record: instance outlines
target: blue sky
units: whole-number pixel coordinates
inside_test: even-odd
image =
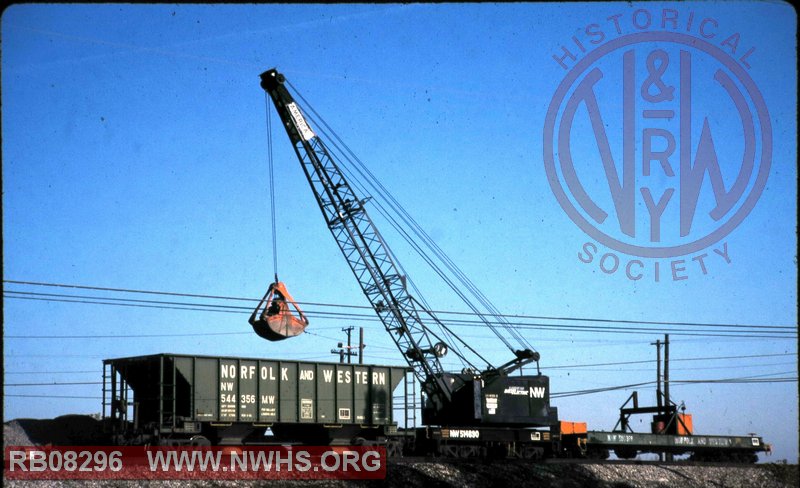
[[[257,75],[276,66],[503,313],[530,316],[797,327],[796,200],[796,18],[791,6],[775,2],[639,4],[295,5],[15,5],[3,11],[2,23],[3,279],[257,299],[273,275],[269,208],[265,100]],[[544,163],[544,115],[567,72],[552,58],[566,46],[578,53],[573,35],[592,51],[586,26],[596,23],[608,42],[637,31],[646,16],[651,15],[650,31],[676,31],[724,49],[723,41],[738,33],[737,59],[753,47],[744,69],[764,98],[772,128],[773,155],[767,183],[754,208],[732,232],[706,249],[707,275],[686,255],[687,280],[668,280],[671,259],[644,259],[642,280],[602,272],[596,258],[610,252],[624,264],[636,258],[606,247],[586,235],[564,212],[548,183]],[[117,293],[4,283],[5,384],[99,381],[102,359],[160,352],[336,360],[330,353],[347,325],[365,326],[368,362],[399,364],[402,360],[377,321],[312,320],[308,335],[278,344],[265,343],[252,334],[244,314],[158,309],[34,300],[31,292],[123,297]],[[671,335],[674,380],[797,377],[796,334],[755,334],[752,327],[737,336],[689,335],[693,326],[664,325],[642,334],[631,324],[533,319],[523,333],[539,352],[555,393],[645,382],[655,378],[654,363],[578,367],[655,359],[653,341]],[[366,302],[325,226],[284,133],[273,135],[276,180],[279,274],[297,300],[363,306]],[[797,460],[797,383],[702,383],[672,386],[673,397],[685,402],[699,432],[717,434],[759,433],[777,446],[773,459]],[[99,412],[99,401],[91,398],[43,398],[39,396],[99,397],[98,384],[39,387],[5,387],[5,419]],[[698,83],[693,95],[697,112],[708,111],[720,160],[734,165],[742,152],[742,128],[712,83],[700,79],[717,68],[713,58],[694,51]],[[553,400],[563,418],[589,421],[592,429],[611,429],[628,390]],[[387,225],[376,218],[378,227],[435,310],[465,310]],[[572,143],[581,182],[604,203],[595,141],[588,137],[586,112],[578,109]],[[599,106],[611,134],[622,122],[616,89],[622,53],[615,51],[598,63],[606,78],[598,87]],[[501,364],[509,352],[487,330],[467,326],[457,331]],[[600,249],[593,263],[582,263],[577,256],[588,241]],[[659,25],[665,10],[678,12],[675,27]],[[632,328],[626,333],[597,333],[596,325]],[[654,176],[649,185],[664,190],[671,181]],[[713,253],[727,243],[730,264]],[[579,326],[573,329],[532,328],[534,324]],[[705,187],[699,208],[707,208],[712,193]],[[693,120],[693,140],[699,137],[702,119]],[[675,71],[667,71],[663,81],[676,85]],[[654,388],[646,385],[639,394],[651,400]],[[653,281],[656,261],[664,279]],[[665,228],[675,224],[675,215],[666,215]],[[179,337],[128,337],[180,333]],[[679,50],[663,46],[673,60]],[[35,336],[81,336],[48,340]],[[705,219],[696,232],[715,224]],[[726,186],[735,173],[725,170]]]

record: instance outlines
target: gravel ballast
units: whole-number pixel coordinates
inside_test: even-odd
[[[387,478],[382,481],[286,481],[270,482],[268,486],[303,487],[335,487],[384,486],[400,488],[425,487],[450,487],[454,488],[483,487],[513,488],[525,486],[571,488],[585,487],[612,488],[699,487],[747,488],[751,487],[778,488],[799,486],[798,465],[760,464],[749,466],[703,466],[675,463],[659,465],[635,462],[620,464],[532,463],[517,461],[470,462],[460,461],[449,462],[438,460],[415,462],[410,460],[390,461],[387,467]],[[4,446],[81,445],[104,445],[99,421],[89,416],[70,415],[51,419],[19,419],[4,423]],[[122,487],[149,486],[166,488],[188,486],[186,481],[31,481],[26,482],[5,480],[4,486],[49,488],[64,487]],[[190,483],[194,486],[215,487],[263,486],[265,482],[241,481],[206,481]]]

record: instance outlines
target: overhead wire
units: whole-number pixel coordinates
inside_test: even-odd
[[[746,355],[728,356],[719,356],[692,358],[671,358],[669,362],[696,361],[721,360],[752,358],[780,357],[783,356],[797,356],[797,353],[775,353],[771,354]],[[551,370],[558,369],[570,369],[590,367],[603,366],[631,365],[634,364],[649,364],[656,363],[658,360],[640,360],[638,361],[606,362],[602,363],[584,364],[576,364],[549,366],[546,368]]]
[[[67,371],[61,370],[59,371],[4,371],[3,374],[6,375],[18,375],[49,374],[96,374],[99,372],[96,370],[87,370]]]
[[[520,329],[569,331],[584,333],[591,332],[642,335],[667,332],[677,335],[690,336],[717,337],[768,338],[793,339],[797,337],[796,329],[778,326],[755,326],[756,330],[748,330],[739,324],[732,330],[719,330],[715,328],[705,330],[698,328],[668,328],[597,326],[561,324],[548,324],[537,322],[515,321],[510,323]],[[111,305],[132,307],[210,312],[236,313],[240,314],[249,313],[249,307],[215,304],[133,299],[124,298],[75,295],[47,294],[9,290],[5,290],[3,295],[7,298],[102,305]],[[377,318],[372,314],[344,313],[307,309],[306,315],[312,318],[332,318],[377,323]],[[471,327],[481,327],[484,323],[479,320],[452,319],[441,321],[454,326]],[[249,301],[253,299],[238,299]]]
[[[730,323],[712,322],[665,321],[622,319],[590,317],[558,316],[552,316],[521,314],[504,314],[504,318],[583,322],[593,322],[638,325],[684,326],[718,328],[770,329],[775,330],[797,331],[797,325],[734,324]],[[231,296],[134,289],[45,282],[14,280],[3,279],[3,283],[47,287],[55,287],[137,294],[145,294],[208,299],[253,302],[258,302],[258,298],[251,298]],[[308,301],[297,301],[298,304],[308,306],[321,306],[333,308],[347,308],[372,310],[372,306]],[[470,316],[475,314],[470,312],[437,310],[431,310],[437,314],[464,315]]]
[[[65,386],[88,385],[94,385],[103,384],[103,381],[95,381],[93,382],[48,382],[26,383],[4,383],[3,386],[6,387],[17,387],[40,386]]]
[[[672,358],[669,362],[677,362],[718,361],[736,359],[756,359],[780,357],[792,356],[796,357],[798,353],[773,353],[771,354],[741,355],[737,356],[713,356],[682,358]],[[599,366],[626,366],[638,364],[649,364],[656,363],[656,360],[642,360],[638,361],[628,361],[596,363],[581,363],[553,366],[546,368],[551,370],[568,368],[573,370],[578,369],[591,368]],[[5,371],[4,374],[82,374],[97,373],[97,371],[91,370],[78,370],[76,371]],[[796,361],[791,363],[773,363],[768,365],[750,364],[745,367],[754,367],[769,366],[791,364],[796,364]],[[394,351],[394,348],[385,347],[374,345],[368,347]],[[373,355],[373,357],[393,359],[385,356]],[[677,370],[688,369],[699,369],[697,368],[676,368]],[[708,367],[707,369],[719,369],[719,367]],[[336,338],[321,336],[333,340]],[[742,368],[742,364],[735,367]]]
[[[704,380],[670,380],[669,385],[674,386],[693,384],[718,384],[722,383],[739,384],[749,384],[760,383],[767,384],[790,383],[798,381],[798,376],[793,377],[773,378],[745,377],[741,378],[706,379]],[[551,393],[550,398],[552,399],[587,395],[607,392],[655,385],[657,381],[649,381],[645,382],[587,389],[562,392],[555,392]],[[793,372],[783,372],[775,374],[790,374]]]
[[[740,364],[725,366],[682,367],[671,367],[670,372],[683,371],[709,371],[739,369],[772,368],[777,366],[798,365],[794,361],[792,362],[766,363],[762,364],[750,364],[744,365]],[[643,372],[651,372],[653,368],[615,368],[611,367],[605,368],[579,368],[568,372],[567,376],[577,375],[583,373],[591,375],[599,372],[603,372],[626,373],[624,374]],[[551,377],[556,376],[556,374],[549,372]]]
[[[768,339],[795,340],[797,335],[788,332],[766,333],[749,333],[745,331],[709,331],[685,329],[672,329],[668,330],[660,329],[636,328],[628,329],[616,327],[592,327],[518,322],[520,323],[512,323],[515,327],[526,330],[557,331],[567,331],[575,333],[599,333],[649,336],[666,332],[679,336],[729,338]],[[125,306],[165,309],[235,313],[241,314],[246,312],[226,310],[183,307],[177,307],[115,303],[107,303],[96,301],[25,297],[13,296],[8,298],[45,301],[102,305]],[[352,322],[366,322],[376,324],[380,323],[376,318],[368,316],[355,316],[343,314],[336,314],[337,316],[323,312],[305,312],[306,317],[317,319],[335,319],[340,320],[344,318]],[[464,327],[480,327],[484,325],[479,321],[458,320],[460,321],[447,321],[449,325]],[[213,335],[213,333],[189,333],[185,336],[194,336]],[[40,338],[32,334],[31,336],[13,336],[17,338]],[[236,333],[218,333],[222,335],[232,335]]]
[[[759,383],[775,383],[798,382],[798,377],[792,377],[770,378],[769,376],[783,375],[795,373],[792,371],[784,371],[786,372],[773,373],[765,375],[756,375],[747,377],[691,380],[669,380],[670,386],[694,384],[714,384],[721,383],[736,384]],[[655,384],[656,380],[637,383],[627,384],[564,392],[556,392],[551,394],[551,398],[559,398],[589,394],[600,393],[622,389],[626,389]],[[5,383],[2,387],[28,387],[51,386],[67,386],[98,385],[103,384],[102,380],[92,382],[46,382],[24,383]]]
[[[797,383],[797,376],[792,376],[775,378],[775,376],[793,374],[797,371],[783,371],[742,377],[687,380],[674,379],[669,382],[673,386],[708,384],[770,384]],[[588,395],[643,387],[651,387],[657,382],[653,381],[642,382],[585,389],[551,393],[551,399]],[[68,382],[55,382],[6,383],[2,386],[7,387],[77,386],[102,384],[102,381]],[[97,399],[93,396],[65,395],[6,394],[7,397],[50,398]],[[721,356],[715,357],[674,359],[678,361],[685,360],[709,360],[730,359],[730,357]],[[749,355],[754,358],[779,356],[783,354],[769,354],[765,355]],[[320,356],[302,358],[309,359],[319,358]],[[575,365],[575,367],[588,366],[592,365]],[[630,364],[630,361],[623,364]]]
[[[633,388],[654,384],[657,383],[654,381],[647,381],[649,382],[634,383],[630,384],[596,388],[563,392],[554,392],[549,395],[551,399],[586,395],[591,394],[602,393],[610,391]]]
[[[58,399],[75,399],[96,400],[100,400],[103,398],[100,396],[91,396],[69,395],[52,395],[48,394],[44,395],[32,394],[4,394],[5,397],[26,398],[35,398]]]

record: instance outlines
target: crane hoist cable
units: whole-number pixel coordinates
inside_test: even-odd
[[[269,97],[265,92],[266,124],[267,122],[267,145],[269,180],[270,206],[271,224],[273,267],[275,282],[278,283],[278,268],[276,218],[275,190],[274,177],[274,165],[273,150],[272,133],[271,114]]]
[[[361,180],[369,180],[339,146],[336,141],[346,146],[339,136],[330,127],[297,91],[294,87],[290,85],[296,96],[303,101],[304,107],[317,115],[317,119],[311,116],[308,117],[328,139],[335,151],[330,151],[338,154],[340,163],[350,163],[361,176],[356,175],[346,164],[342,164],[340,169],[357,188],[364,194],[371,194]],[[461,349],[460,344],[475,352],[467,343],[447,329],[438,318],[432,317],[441,330],[442,335],[446,337],[453,351],[460,361],[464,369],[479,370],[476,366],[468,359]],[[403,234],[404,239],[423,257],[432,269],[437,270],[436,266],[407,232],[396,220],[390,211],[387,211],[381,203],[379,198],[373,201],[379,213],[384,216],[399,233]],[[391,249],[387,247],[386,250],[415,293],[418,301],[425,305],[421,310],[430,314],[430,309],[421,291],[414,282],[394,255]],[[486,370],[495,368],[480,355],[476,354],[486,365]],[[334,137],[330,137],[329,133],[324,130],[326,126]],[[447,281],[447,277],[439,272],[443,279]],[[354,154],[348,148],[349,153]],[[368,197],[364,201],[372,199]]]
[[[278,276],[276,206],[271,114],[269,96],[265,94],[266,121],[267,127],[267,146],[269,178],[270,210],[274,280],[269,286],[265,294],[250,316],[249,321],[255,332],[261,337],[270,341],[279,341],[302,334],[309,323],[308,319],[286,288],[285,284],[279,281]]]
[[[399,203],[349,147],[321,117],[296,89],[290,85],[297,96],[304,102],[304,106],[319,119],[309,115],[309,119],[313,121],[324,132],[323,126],[331,132],[329,139],[333,147],[338,150],[340,163],[348,162],[374,190],[373,194],[384,200],[391,211],[387,211],[376,199],[375,204],[378,210],[404,239],[459,297],[512,352],[516,352],[514,348],[504,335],[499,332],[491,321],[487,319],[486,315],[494,315],[499,312],[481,312],[435,261],[409,233],[409,231],[392,216],[392,211],[404,222],[408,229],[416,235],[467,289],[490,311],[494,308],[477,288],[444,252]],[[517,339],[524,348],[523,340],[517,331],[511,329],[510,334]],[[337,142],[342,145],[345,149],[340,148]]]
[[[424,312],[432,317],[444,336],[461,362],[464,369],[478,369],[472,362],[468,360],[458,344],[463,345],[474,353],[476,352],[467,343],[444,326],[442,322],[430,312],[430,308],[421,291],[405,270],[390,248],[385,249],[390,254],[396,265],[406,278],[408,283],[415,292],[415,301],[424,305],[417,310]],[[371,201],[378,211],[406,241],[444,281],[448,282],[449,278],[438,268],[435,262],[431,259],[414,239],[408,234],[408,230],[399,223],[390,210],[386,209],[380,198]],[[340,168],[358,190],[365,194],[370,194],[362,180],[367,179],[359,169],[355,167],[361,177],[345,164],[342,164]],[[338,136],[332,137],[321,127],[320,132],[326,135],[330,141],[331,149],[335,149],[341,163],[348,162],[352,165],[352,161],[347,158],[337,143],[337,139],[344,144]],[[486,369],[493,369],[491,363],[481,356],[476,354],[486,365]],[[319,122],[309,115],[309,119],[320,127],[328,124]],[[458,293],[460,292],[451,281],[450,286]],[[308,109],[314,113],[313,108]],[[462,296],[462,301],[467,299]]]

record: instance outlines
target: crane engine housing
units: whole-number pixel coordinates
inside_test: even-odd
[[[432,425],[454,424],[465,425],[490,425],[517,426],[522,425],[539,427],[556,425],[558,421],[557,409],[549,404],[549,377],[542,375],[510,376],[499,375],[477,376],[468,373],[454,374],[447,373],[443,375],[445,382],[453,386],[452,400],[447,406],[438,410],[429,404],[425,405],[422,412],[423,422]]]

